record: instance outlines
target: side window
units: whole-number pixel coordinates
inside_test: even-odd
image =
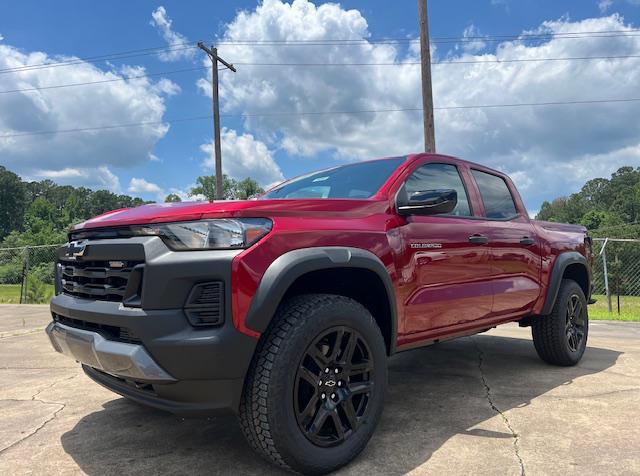
[[[496,219],[507,219],[512,218],[518,214],[513,198],[507,185],[503,178],[487,173],[472,169],[472,173],[477,184],[484,204],[485,212],[487,218]]]
[[[448,215],[462,216],[464,217],[471,216],[471,212],[467,195],[464,185],[456,166],[449,164],[430,163],[422,166],[415,170],[409,177],[405,183],[405,189],[408,195],[414,192],[430,190],[445,189],[454,189],[457,193],[457,207]]]

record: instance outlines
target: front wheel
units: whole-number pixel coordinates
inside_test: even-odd
[[[551,364],[563,366],[569,366],[576,365],[582,357],[586,348],[588,333],[588,315],[586,298],[581,287],[574,280],[564,279],[561,284],[556,302],[551,313],[546,316],[541,316],[533,320],[532,331],[534,345],[539,356],[545,361]]]
[[[266,458],[285,469],[305,474],[326,474],[348,463],[360,453],[372,436],[382,411],[387,382],[387,371],[385,343],[377,324],[367,309],[354,300],[342,296],[317,294],[294,297],[281,306],[272,324],[261,340],[246,381],[240,408],[240,424],[249,443]]]

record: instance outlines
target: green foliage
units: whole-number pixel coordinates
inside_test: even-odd
[[[21,227],[26,201],[26,191],[20,178],[15,174],[9,171],[4,167],[0,165],[0,241],[13,230]]]
[[[53,296],[53,288],[50,286],[48,286],[39,279],[30,275],[27,287],[26,302],[30,304],[41,304],[48,303]]]
[[[640,169],[626,166],[619,169],[613,174],[610,179],[598,178],[588,181],[579,192],[567,197],[560,197],[551,202],[545,201],[542,205],[541,209],[536,218],[543,220],[581,224],[587,227],[593,236],[623,237],[630,238],[640,237],[640,180]]]
[[[223,175],[223,199],[228,200],[246,200],[265,191],[259,185],[257,181],[249,177],[242,180],[238,181],[226,175]],[[203,195],[207,200],[211,201],[215,200],[216,193],[215,180],[215,176],[199,176],[196,181],[197,185],[190,190],[190,196]]]
[[[177,203],[182,201],[182,199],[176,194],[172,193],[172,194],[167,195],[164,201],[166,202],[164,203]]]
[[[57,244],[66,241],[66,233],[70,226],[92,217],[116,209],[134,207],[147,203],[141,199],[113,193],[105,190],[93,191],[84,187],[60,186],[49,180],[34,182],[24,182],[15,174],[0,166],[0,244],[1,248],[53,244]]]

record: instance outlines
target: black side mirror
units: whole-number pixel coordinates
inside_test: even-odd
[[[453,189],[439,189],[437,190],[429,190],[413,192],[409,196],[405,193],[399,195],[398,206],[398,212],[403,215],[409,215],[413,214],[420,215],[428,215],[447,214],[452,212],[455,208],[457,204],[457,192]],[[403,200],[400,198],[404,194]]]

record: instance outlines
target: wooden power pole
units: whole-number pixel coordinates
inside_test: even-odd
[[[424,131],[425,151],[429,153],[435,153],[436,149],[433,104],[430,49],[428,21],[428,11],[427,0],[418,0],[418,6],[420,26],[421,67],[422,81],[422,89],[423,111]]]
[[[217,54],[217,48],[213,47],[209,48],[201,41],[197,45],[199,48],[206,52],[210,59],[212,64],[212,102],[213,118],[214,152],[216,187],[215,191],[217,200],[224,200],[221,152],[220,122],[219,105],[218,62],[222,63],[225,67],[236,73],[235,67],[221,58]]]

